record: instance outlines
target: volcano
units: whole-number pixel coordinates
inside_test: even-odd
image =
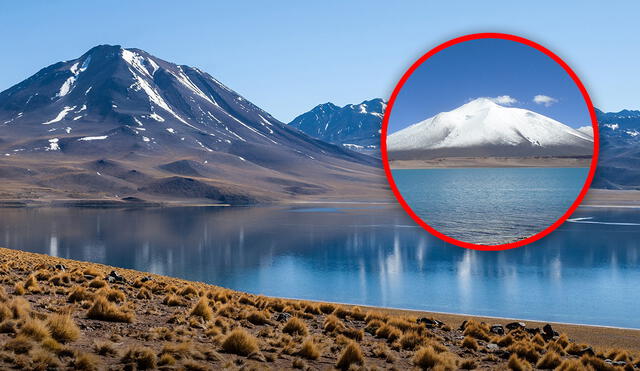
[[[199,199],[209,202],[240,203],[314,197],[327,197],[380,191],[382,184],[375,159],[313,138],[281,122],[199,68],[167,62],[139,49],[123,48],[117,45],[102,45],[93,48],[78,58],[53,64],[18,84],[0,93],[0,173],[3,177],[0,198],[137,198],[166,200]]]
[[[502,106],[486,98],[478,98],[451,111],[441,113],[390,135],[387,140],[389,158],[393,160],[415,160],[454,157],[574,157],[591,156],[593,149],[593,136],[586,132],[574,129],[560,122],[530,110]]]

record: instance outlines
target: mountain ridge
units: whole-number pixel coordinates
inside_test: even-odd
[[[389,158],[393,160],[410,160],[431,159],[441,157],[561,157],[592,155],[593,147],[593,137],[538,113],[520,108],[502,106],[486,98],[477,98],[451,111],[440,113],[432,117],[409,126],[388,136],[387,141]]]
[[[329,102],[318,105],[309,111],[297,116],[288,125],[298,129],[313,137],[332,143],[340,145],[353,150],[370,153],[376,153],[379,147],[380,124],[386,108],[386,102],[380,98],[366,100],[359,104],[348,104],[341,107]]]
[[[4,154],[0,166],[12,166],[40,170],[37,175],[14,181],[38,192],[87,197],[153,196],[147,193],[151,179],[176,185],[172,176],[184,176],[168,165],[177,161],[191,161],[205,168],[195,180],[206,185],[223,189],[231,196],[235,193],[256,201],[285,199],[314,193],[330,195],[338,189],[360,187],[358,182],[343,180],[355,172],[366,178],[375,177],[377,160],[313,138],[281,122],[205,72],[197,68],[168,62],[136,48],[123,48],[118,45],[99,45],[84,53],[80,57],[48,66],[19,83],[0,93],[0,153]],[[147,182],[120,178],[92,171],[86,164],[101,160],[118,162],[123,168],[145,174]],[[188,192],[170,187],[154,187],[161,190],[174,189],[163,196],[185,198]],[[50,175],[45,167],[58,168],[53,162],[71,163],[61,168],[61,174]],[[293,188],[282,184],[300,182],[309,186]],[[181,182],[180,187],[191,187],[194,182]],[[224,203],[225,197],[206,197]],[[119,192],[108,191],[117,183]]]

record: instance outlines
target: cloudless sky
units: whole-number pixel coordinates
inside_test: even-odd
[[[399,77],[417,58],[436,45],[456,36],[478,32],[505,32],[527,37],[549,48],[566,61],[579,75],[589,90],[596,107],[609,111],[640,108],[640,70],[640,24],[633,16],[640,13],[640,1],[589,1],[572,2],[539,0],[534,2],[500,1],[477,2],[473,1],[304,1],[290,0],[272,1],[56,1],[0,1],[0,91],[30,76],[42,68],[58,61],[76,58],[95,45],[108,43],[140,48],[168,61],[199,67],[285,122],[319,104],[329,101],[342,105],[376,97],[388,98]]]
[[[544,53],[519,42],[493,38],[468,41],[454,45],[439,52],[428,59],[418,67],[403,86],[395,102],[389,124],[389,134],[445,111],[449,111],[479,97],[507,97],[502,105],[529,109],[555,119],[574,128],[590,125],[589,111],[580,90],[562,67]],[[549,100],[534,102],[534,96],[545,96]]]

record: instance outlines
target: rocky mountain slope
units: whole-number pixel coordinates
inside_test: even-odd
[[[332,103],[320,104],[310,111],[296,117],[289,125],[298,129],[313,137],[328,142],[340,145],[356,151],[372,153],[377,153],[379,147],[381,123],[387,103],[378,98],[355,104],[350,104],[340,108]]]
[[[640,111],[625,110],[615,113],[606,113],[596,109],[599,124],[600,138],[600,158],[597,171],[592,186],[596,188],[619,189],[640,189]]]
[[[378,192],[384,184],[378,180],[371,187],[366,185],[371,179],[379,179],[377,160],[312,138],[280,122],[208,74],[196,68],[167,62],[139,49],[126,49],[119,46],[102,45],[93,48],[77,59],[53,64],[18,84],[0,93],[0,175],[3,179],[0,198],[109,198],[138,197],[148,199],[200,199],[217,202],[240,203],[287,199],[299,197],[357,193]]]

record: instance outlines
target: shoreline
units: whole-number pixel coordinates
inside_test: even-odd
[[[376,200],[366,199],[362,200],[354,199],[346,199],[338,200],[334,199],[320,200],[316,199],[302,200],[288,200],[276,202],[266,202],[254,204],[231,204],[183,201],[150,201],[132,202],[114,199],[65,199],[43,200],[19,199],[0,199],[0,209],[53,207],[58,208],[169,208],[178,207],[253,207],[314,204],[377,205],[393,205],[397,202],[390,193],[388,200],[382,199]],[[616,190],[596,188],[591,188],[580,206],[581,207],[618,208],[640,208],[640,190]]]
[[[551,321],[527,320],[515,318],[450,313],[433,311],[358,305],[343,303],[335,303],[303,299],[270,297],[245,293],[208,284],[128,269],[109,266],[96,263],[73,260],[17,250],[0,248],[0,257],[6,266],[7,261],[27,265],[25,275],[41,271],[44,261],[50,268],[57,264],[67,267],[67,272],[92,270],[96,270],[104,273],[114,270],[132,282],[143,277],[150,277],[149,282],[166,282],[177,287],[176,292],[183,287],[192,286],[199,290],[221,290],[235,297],[241,298],[247,297],[251,303],[261,300],[290,303],[308,303],[319,307],[328,305],[333,307],[365,312],[400,318],[434,318],[447,324],[451,329],[457,329],[466,320],[472,320],[478,322],[486,322],[489,326],[498,323],[505,325],[510,322],[525,322],[527,327],[540,328],[547,324],[551,324],[556,330],[567,335],[577,343],[584,344],[589,344],[597,349],[607,349],[615,347],[635,352],[640,352],[640,329],[622,328],[611,326],[588,325],[567,323]],[[157,306],[152,306],[153,311],[159,310]],[[132,303],[136,303],[136,299],[130,299]],[[133,305],[139,308],[142,303]],[[118,288],[118,284],[111,287]],[[154,319],[149,325],[153,325]]]
[[[409,169],[441,169],[502,168],[589,168],[591,163],[591,156],[587,157],[454,157],[438,158],[419,160],[389,160],[389,166],[392,170]]]

